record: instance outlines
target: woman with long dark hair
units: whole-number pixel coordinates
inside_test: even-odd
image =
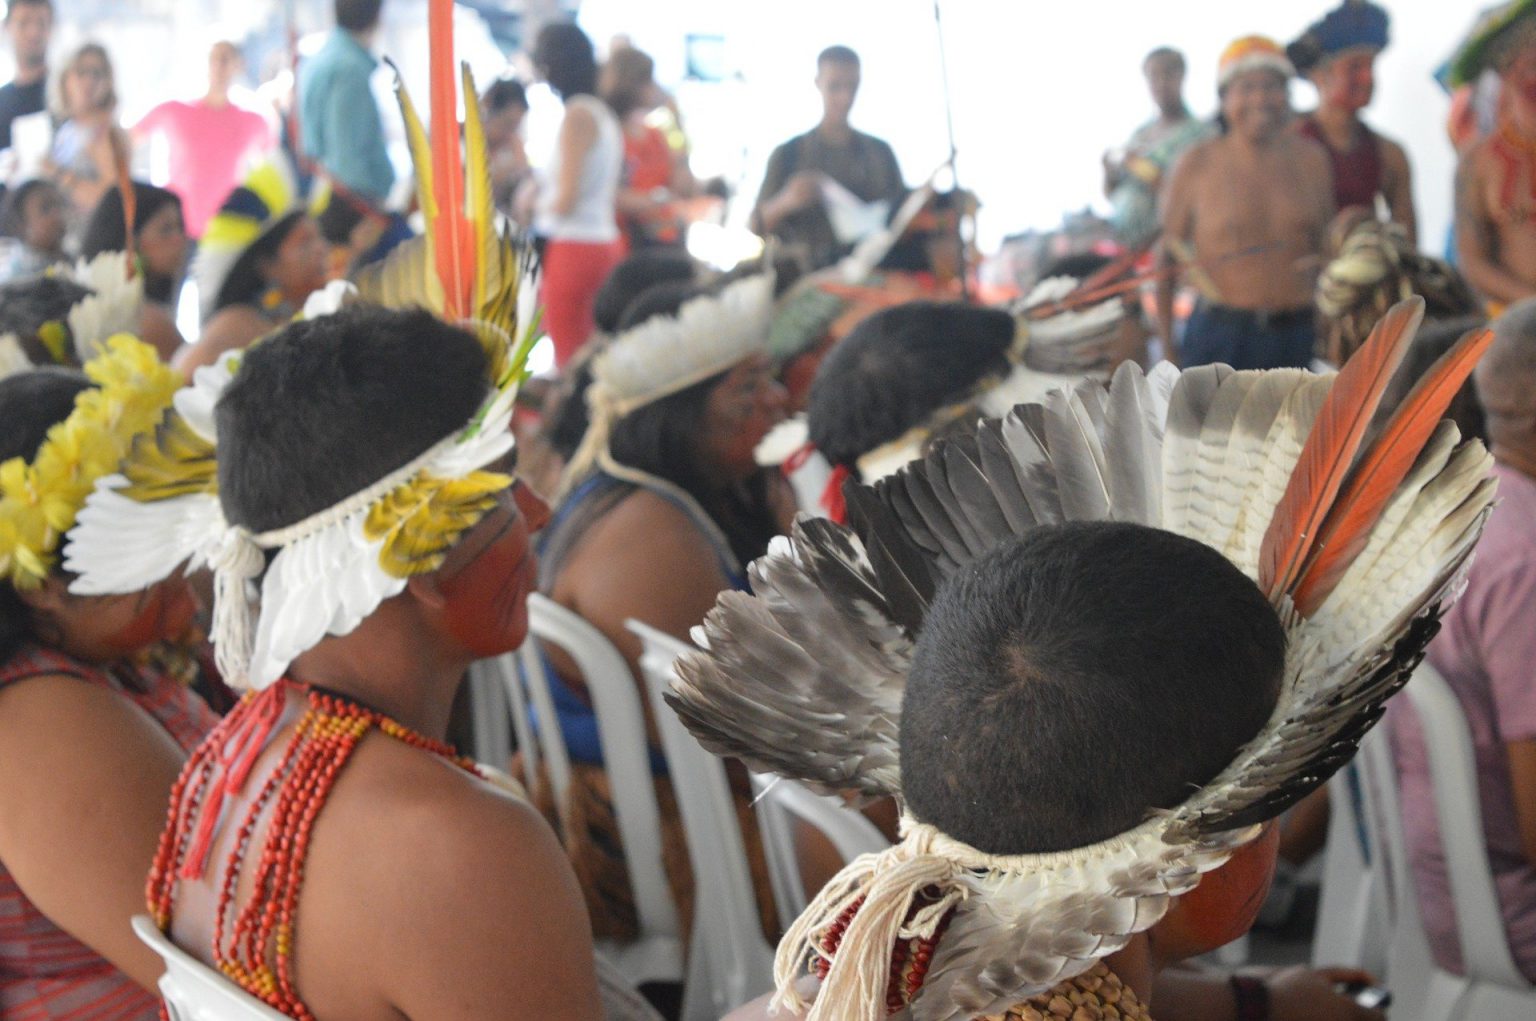
[[[783,416],[785,392],[774,379],[765,347],[773,280],[762,274],[737,281],[716,293],[656,287],[652,315],[622,333],[595,359],[588,399],[592,421],[567,471],[565,490],[541,544],[540,590],[590,622],[625,656],[639,681],[640,642],[623,624],[632,617],[684,639],[722,590],[747,587],[745,565],[766,551],[769,540],[786,526],[793,504],[777,475],[756,465],[753,449]],[[549,658],[560,679],[556,710],[575,767],[564,819],[576,820],[565,833],[567,848],[587,897],[596,936],[623,940],[634,935],[636,921],[618,843],[592,836],[616,831],[592,713],[573,663],[551,648]],[[667,871],[685,923],[691,912],[692,886],[674,803],[658,757],[655,765]]]
[[[611,109],[596,96],[598,70],[591,41],[574,23],[555,23],[539,32],[533,59],[539,74],[566,104],[555,150],[548,162],[534,220],[534,232],[544,240],[543,271],[544,325],[555,344],[557,366],[563,368],[593,332],[593,303],[599,287],[623,255],[614,207],[623,164],[622,130]]]
[[[190,243],[185,224],[181,200],[171,191],[141,182],[133,182],[135,205],[132,230],[138,270],[143,275],[144,299],[140,319],[140,337],[157,349],[163,358],[171,359],[184,341],[174,321],[183,282]],[[115,185],[104,195],[91,214],[80,239],[80,258],[91,261],[104,253],[126,251],[128,230],[121,189]]]
[[[162,640],[177,638],[192,620],[194,601],[182,576],[122,596],[73,595],[61,551],[96,477],[115,470],[135,437],[153,428],[181,381],[140,342],[119,336],[84,369],[38,368],[0,380],[0,660],[0,1016],[149,1021],[160,1014],[154,990],[162,962],[134,938],[128,919],[143,910],[144,876],[153,858],[171,787],[186,755],[214,724],[214,716],[188,686],[190,661],[159,655]]]

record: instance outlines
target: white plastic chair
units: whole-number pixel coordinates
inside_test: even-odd
[[[639,621],[629,620],[625,625],[643,640],[641,664],[652,709],[661,736],[681,814],[697,890],[681,1021],[715,1021],[728,1011],[772,989],[773,951],[763,936],[744,845],[724,765],[696,741],[662,697],[671,686],[674,660],[692,647]]]
[[[1313,967],[1342,966],[1357,967],[1377,975],[1385,974],[1388,939],[1388,917],[1383,874],[1367,842],[1367,823],[1364,817],[1364,776],[1359,764],[1352,763],[1328,782],[1330,817],[1324,854],[1319,909],[1311,956]]]
[[[247,993],[222,974],[179,948],[162,933],[148,916],[140,915],[131,919],[135,934],[164,960],[167,969],[158,983],[170,1021],[286,1021],[286,1016]]]
[[[1373,735],[1363,746],[1362,763],[1368,782],[1371,846],[1380,849],[1381,866],[1389,873],[1392,931],[1385,976],[1394,996],[1393,1021],[1449,1021],[1471,1017],[1483,1021],[1527,1021],[1536,1016],[1536,988],[1522,977],[1511,958],[1486,851],[1472,740],[1462,709],[1452,689],[1428,664],[1422,664],[1406,687],[1406,694],[1419,718],[1425,741],[1440,836],[1446,860],[1466,975],[1455,975],[1437,966],[1428,948],[1402,828],[1398,790],[1388,734]]]
[[[598,950],[632,985],[685,978],[680,923],[663,864],[660,815],[653,784],[641,697],[626,661],[607,639],[588,622],[543,595],[529,596],[530,638],[517,652],[473,664],[470,678],[479,688],[498,687],[509,704],[530,794],[537,792],[539,762],[546,764],[554,801],[565,824],[571,772],[570,759],[556,714],[550,684],[561,682],[547,675],[538,642],[545,642],[562,648],[579,668],[598,720],[599,739],[638,920],[639,936],[633,943],[598,942]],[[491,699],[476,705],[476,712]]]
[[[812,826],[828,839],[843,862],[848,863],[862,854],[883,851],[891,845],[871,821],[835,798],[818,794],[797,781],[766,774],[753,774],[752,781],[756,797],[755,810],[765,848],[771,884],[781,924],[786,926],[805,910],[811,896],[804,886],[797,850],[793,823],[797,820]]]

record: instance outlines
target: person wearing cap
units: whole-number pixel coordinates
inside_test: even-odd
[[[1240,369],[1308,366],[1312,358],[1315,333],[1312,293],[1334,207],[1332,176],[1325,150],[1289,129],[1288,82],[1295,72],[1280,46],[1266,37],[1252,36],[1237,40],[1222,54],[1218,78],[1222,133],[1190,150],[1177,166],[1164,199],[1161,262],[1170,271],[1177,267],[1201,290],[1201,300],[1186,324],[1181,346],[1174,346],[1173,319],[1174,273],[1165,273],[1158,282],[1158,325],[1166,350],[1187,366],[1221,361]]]
[[[1477,81],[1488,68],[1496,72],[1501,81],[1505,112],[1494,129],[1464,152],[1457,172],[1455,226],[1458,262],[1467,278],[1494,310],[1536,294],[1536,15],[1536,0],[1515,0],[1481,17],[1451,62],[1447,82],[1454,88]]]
[[[1298,132],[1325,147],[1332,167],[1335,201],[1338,208],[1365,207],[1374,211],[1378,195],[1385,199],[1393,221],[1402,225],[1412,243],[1416,238],[1416,218],[1413,206],[1409,162],[1401,145],[1376,133],[1361,120],[1360,113],[1371,101],[1375,87],[1374,62],[1388,42],[1388,12],[1367,0],[1345,0],[1286,48],[1293,65],[1317,87],[1319,108],[1297,121]]]
[[[255,169],[243,185],[232,192],[205,229],[193,269],[202,309],[203,331],[198,341],[179,352],[175,365],[190,377],[197,367],[214,363],[224,352],[245,347],[293,318],[310,294],[326,285],[328,250],[316,222],[298,201],[292,178],[283,164],[272,162]]]

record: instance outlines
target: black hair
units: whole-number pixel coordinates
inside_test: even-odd
[[[337,26],[351,32],[364,32],[373,28],[379,23],[382,7],[382,0],[335,0],[334,9]]]
[[[1211,547],[1173,533],[1130,523],[1080,522],[1038,528],[959,572],[940,587],[919,635],[903,702],[900,732],[902,786],[914,816],[990,854],[1047,853],[1087,846],[1134,828],[1154,810],[1174,808],[1228,765],[1239,748],[1257,734],[1274,710],[1283,671],[1286,640],[1277,615],[1253,581]]]
[[[57,185],[49,178],[33,178],[25,181],[7,193],[0,205],[0,236],[24,239],[26,225],[25,221],[26,203],[29,197],[40,190],[49,187],[57,189]]]
[[[1164,59],[1173,61],[1181,72],[1186,70],[1186,63],[1184,55],[1177,49],[1167,46],[1160,46],[1155,48],[1147,54],[1142,63],[1144,69],[1155,61]]]
[[[637,251],[623,260],[612,270],[596,293],[593,310],[595,325],[604,333],[612,334],[617,331],[627,309],[639,296],[657,284],[676,281],[692,282],[697,274],[697,264],[684,250],[662,247]]]
[[[467,423],[486,396],[486,357],[475,337],[419,309],[396,311],[358,304],[330,316],[292,323],[248,352],[215,411],[220,445],[218,481],[223,510],[230,521],[258,533],[291,524],[336,504],[398,469]]]
[[[219,289],[212,310],[216,312],[231,305],[240,304],[258,305],[268,282],[262,270],[262,263],[275,257],[279,249],[290,233],[306,215],[302,209],[285,215],[238,257]]]
[[[912,302],[876,312],[857,325],[842,342],[833,347],[819,368],[811,387],[807,408],[809,439],[831,464],[852,467],[861,456],[923,424],[934,413],[965,398],[987,377],[1005,375],[1010,369],[1008,354],[1016,330],[1011,316],[1005,311],[952,303]]]
[[[125,222],[121,189],[114,186],[105,193],[92,212],[80,240],[80,254],[82,258],[91,259],[104,252],[124,251],[126,247]],[[174,206],[180,213],[182,206],[180,198],[169,190],[142,182],[133,181],[136,205],[133,229],[136,236],[155,215],[168,206]],[[145,295],[149,300],[165,304],[172,300],[177,280],[165,275],[145,273]]]
[[[503,78],[493,82],[485,89],[480,98],[480,102],[486,110],[492,113],[498,113],[510,107],[517,107],[525,110],[530,109],[524,86],[517,79]]]
[[[564,100],[583,94],[596,93],[598,70],[593,46],[588,36],[573,22],[555,22],[545,26],[539,33],[534,50],[534,65],[540,69],[551,88]]]
[[[81,371],[59,367],[45,367],[19,373],[0,380],[0,463],[17,456],[32,461],[51,427],[67,418],[73,410],[76,396],[93,385]],[[32,636],[27,608],[12,585],[8,582],[0,585],[0,663],[7,662],[17,651],[21,644]]]
[[[76,365],[77,359],[67,320],[69,310],[78,302],[93,293],[90,289],[60,275],[45,273],[0,283],[0,335],[14,333],[28,359],[35,365],[59,364],[59,360],[42,340],[40,334],[45,324],[57,322],[63,331],[64,355],[63,364]]]
[[[831,45],[822,50],[817,56],[817,65],[818,69],[827,64],[835,64],[859,68],[861,62],[857,52],[845,45]]]

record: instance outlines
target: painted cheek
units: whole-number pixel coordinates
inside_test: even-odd
[[[537,564],[524,520],[520,516],[505,533],[470,564],[440,586],[444,599],[444,619],[447,632],[477,659],[498,655],[520,647],[527,633],[527,597],[533,586]]]
[[[146,591],[133,608],[131,617],[119,628],[103,637],[103,644],[122,655],[130,654],[157,642],[175,639],[184,634],[195,616],[196,606],[190,587],[184,580],[179,579],[160,584]]]
[[[1233,941],[1248,931],[1262,906],[1274,874],[1279,838],[1279,827],[1271,823],[1258,839],[1241,849],[1223,866],[1206,874],[1196,888],[1177,900],[1159,927],[1158,944],[1175,959],[1206,953]]]

